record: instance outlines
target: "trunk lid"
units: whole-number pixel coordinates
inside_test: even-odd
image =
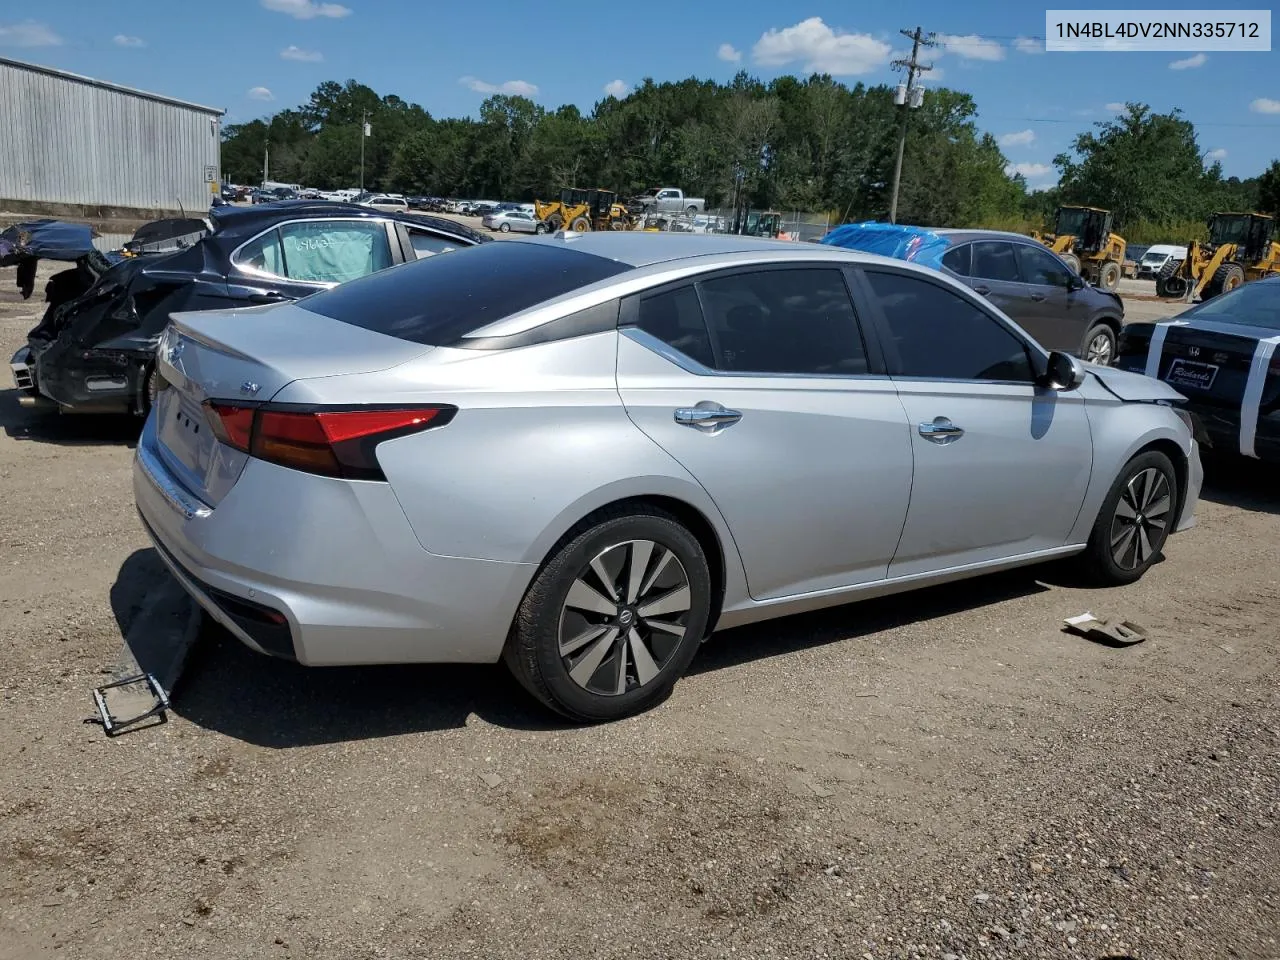
[[[1169,326],[1156,376],[1177,389],[1195,403],[1238,410],[1241,404],[1259,339],[1275,333],[1256,327],[1219,322],[1198,321],[1184,326]],[[1276,404],[1280,391],[1280,378],[1272,376],[1266,380],[1260,407],[1265,410]]]
[[[374,372],[396,366],[429,351],[430,347],[380,334],[304,310],[293,303],[229,310],[174,314],[157,351],[157,369],[166,386],[158,391],[153,411],[160,457],[185,487],[208,505],[215,506],[234,485],[249,457],[217,440],[203,405],[209,399],[243,404],[268,402],[293,380]]]

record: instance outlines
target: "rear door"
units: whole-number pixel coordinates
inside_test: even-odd
[[[632,297],[622,305],[617,374],[620,394],[631,420],[700,482],[728,521],[745,568],[751,596],[763,600],[884,579],[901,531],[911,486],[911,443],[902,409],[892,384],[868,356],[841,269],[825,264],[738,270]]]
[[[1048,350],[1060,350],[1079,355],[1084,345],[1084,337],[1089,325],[1090,309],[1084,298],[1071,288],[1075,275],[1065,263],[1041,244],[1031,242],[1015,243],[1021,275],[1026,284],[1030,300],[1025,319],[1011,313],[1012,318]]]

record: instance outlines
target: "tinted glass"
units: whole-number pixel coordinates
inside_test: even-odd
[[[958,295],[926,280],[902,275],[869,271],[866,276],[883,311],[888,335],[886,351],[891,373],[899,376],[972,380],[996,380],[1032,382],[1033,376],[1026,348],[1023,343],[994,319]]]
[[[643,299],[639,304],[637,326],[684,355],[706,367],[713,368],[715,363],[710,339],[695,289],[691,285]]]
[[[942,258],[943,266],[960,276],[968,276],[970,271],[970,255],[971,249],[970,245],[966,244],[961,246],[951,248]]]
[[[818,376],[866,374],[866,355],[843,277],[839,270],[798,268],[738,274],[699,283],[698,288],[715,349],[718,369],[729,372],[781,373]]]
[[[377,332],[428,345],[444,345],[493,322],[595,282],[623,273],[631,268],[619,262],[559,247],[514,242],[488,243],[458,251],[458,257],[432,257],[370,275],[299,301],[306,310]]]
[[[1072,276],[1071,271],[1064,264],[1041,246],[1029,244],[1017,244],[1016,247],[1023,278],[1027,282],[1032,284],[1061,287],[1067,287]]]
[[[1212,298],[1181,314],[1180,319],[1193,319],[1214,320],[1267,328],[1274,331],[1280,331],[1280,281],[1264,280],[1244,284],[1232,291]]]
[[[463,248],[464,244],[452,239],[414,228],[409,228],[408,231],[412,248],[418,260],[436,254]]]
[[[996,281],[1017,282],[1020,278],[1012,244],[1005,242],[982,241],[973,243],[973,260],[971,276]]]
[[[339,221],[318,221],[283,224],[279,229],[282,239],[285,267],[289,278],[302,281],[340,283],[367,275],[391,266],[391,254],[385,225],[377,222]]]

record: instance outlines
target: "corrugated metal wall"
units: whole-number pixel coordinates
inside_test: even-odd
[[[218,168],[221,111],[162,99],[41,68],[0,59],[0,199],[166,210],[205,210],[210,203],[210,187],[205,181],[206,167]]]

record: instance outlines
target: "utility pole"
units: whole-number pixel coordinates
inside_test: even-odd
[[[370,134],[370,129],[368,121],[368,110],[363,110],[362,115],[360,138],[360,189],[363,194],[365,185],[365,140]]]
[[[918,59],[921,47],[937,46],[933,33],[925,35],[918,25],[914,31],[900,30],[902,34],[912,40],[913,44],[910,60],[895,60],[892,65],[896,70],[907,69],[907,80],[905,85],[900,84],[895,93],[895,100],[902,112],[891,198],[889,221],[896,224],[898,199],[910,110],[920,107],[924,90],[916,85],[917,76],[932,69],[932,64],[921,64]]]
[[[264,142],[263,184],[265,186],[269,179],[269,135]]]

